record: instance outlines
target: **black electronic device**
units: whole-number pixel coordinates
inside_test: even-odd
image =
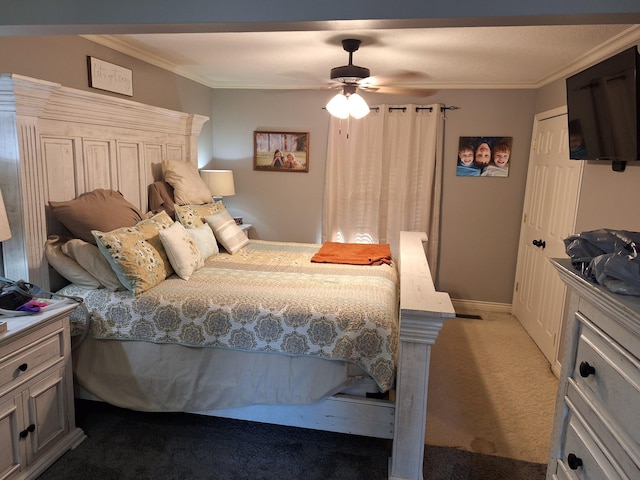
[[[17,290],[11,290],[9,291],[0,293],[0,309],[13,311],[17,310],[31,299],[31,296],[25,294]]]
[[[570,158],[577,160],[611,161],[613,170],[624,171],[626,162],[640,160],[640,129],[639,109],[640,81],[639,74],[640,58],[637,47],[633,46],[566,79]]]

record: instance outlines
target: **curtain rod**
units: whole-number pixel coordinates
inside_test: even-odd
[[[439,111],[443,112],[447,110],[457,110],[461,108],[462,107],[452,106],[441,106]],[[396,110],[400,110],[404,112],[406,111],[407,107],[389,107],[388,110],[390,112]],[[433,111],[433,107],[416,107],[415,110],[416,112],[424,110]],[[375,112],[379,112],[379,107],[372,107],[371,109],[377,111]]]

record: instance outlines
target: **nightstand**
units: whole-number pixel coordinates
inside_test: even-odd
[[[0,444],[4,446],[0,451],[0,478],[35,478],[68,450],[76,447],[85,437],[83,431],[75,426],[75,422],[69,317],[77,305],[68,303],[34,315],[10,317],[6,316],[0,318],[7,323],[7,330],[0,334]]]
[[[240,224],[239,226],[241,230],[245,233],[245,235],[249,238],[250,229],[251,229],[253,225],[251,224]]]

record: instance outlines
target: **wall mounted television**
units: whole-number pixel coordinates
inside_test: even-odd
[[[640,160],[639,102],[640,86],[639,72],[640,60],[637,47],[634,46],[566,79],[570,158],[578,160],[611,161],[613,171],[624,171],[627,162]]]

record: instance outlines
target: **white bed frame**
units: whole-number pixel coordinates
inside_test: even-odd
[[[24,279],[47,288],[56,288],[56,280],[44,257],[44,246],[48,234],[63,232],[62,227],[46,212],[49,200],[64,201],[97,188],[120,190],[126,198],[142,210],[147,212],[147,188],[150,183],[161,178],[161,162],[166,159],[187,161],[197,164],[197,137],[208,118],[200,115],[181,113],[108,96],[64,87],[58,84],[13,74],[0,74],[0,186],[8,212],[13,237],[2,244],[5,276]],[[389,480],[422,480],[430,352],[445,320],[456,316],[449,295],[435,290],[425,255],[426,233],[402,232],[400,243],[400,324],[397,379],[394,402],[338,395],[313,405],[248,407],[197,413],[393,439],[392,456],[390,460]]]

